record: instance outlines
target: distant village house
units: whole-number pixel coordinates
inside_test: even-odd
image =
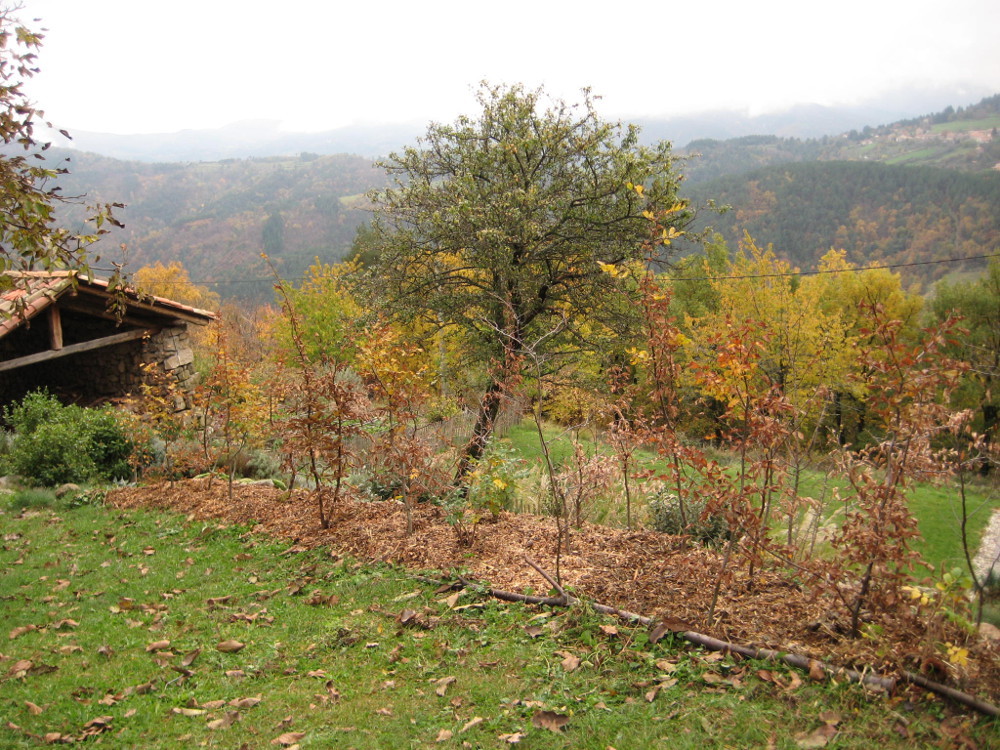
[[[195,375],[188,325],[206,326],[217,317],[212,313],[158,297],[144,297],[131,292],[116,297],[124,304],[118,313],[109,310],[109,303],[117,296],[105,280],[89,279],[72,271],[19,273],[12,289],[9,277],[0,292],[0,405],[10,404],[32,391],[45,387],[63,401],[91,405],[116,400],[138,391],[147,377],[143,366],[154,363],[177,385],[176,411],[190,408]]]

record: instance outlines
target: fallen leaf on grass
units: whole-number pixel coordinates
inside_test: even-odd
[[[524,632],[531,638],[536,638],[543,634],[544,632],[543,628],[536,626],[529,626],[524,628]]]
[[[272,739],[271,744],[279,745],[287,747],[292,746],[296,744],[305,737],[306,733],[304,732],[286,732],[276,738]]]
[[[568,651],[556,651],[555,654],[563,657],[561,664],[565,672],[572,672],[578,668],[581,662],[580,658]]]
[[[202,715],[208,712],[204,709],[180,707],[175,707],[171,709],[171,713],[182,715],[188,717],[194,717]]]
[[[26,625],[17,627],[11,630],[9,634],[9,639],[13,640],[26,633],[38,630],[38,627],[34,625]]]
[[[498,735],[498,739],[504,742],[511,744],[516,744],[520,742],[526,735],[520,732],[517,732],[509,734],[502,734]]]
[[[455,592],[449,596],[438,601],[447,605],[449,609],[453,609],[455,607],[463,592],[461,590]]]
[[[30,701],[25,701],[25,705],[29,712],[33,715],[39,715],[44,711],[41,707]]]
[[[230,705],[240,709],[245,709],[250,708],[258,704],[262,701],[262,695],[258,694],[258,696],[235,699],[229,702]]]
[[[393,714],[391,708],[382,707],[376,710],[375,713],[382,716],[392,716]]]
[[[410,592],[400,595],[396,597],[391,601],[395,602],[400,602],[409,600],[418,596],[422,593],[422,589],[417,589]]]
[[[561,733],[563,728],[569,723],[569,716],[546,710],[539,710],[534,713],[532,717],[532,725],[541,729],[547,729],[556,733]]]
[[[786,690],[790,691],[795,690],[803,684],[801,679],[798,675],[796,671],[792,670],[789,675],[790,680]]]
[[[80,646],[76,645],[66,645],[62,646],[58,649],[61,654],[66,655],[70,655],[78,652],[82,652],[83,650]]]
[[[113,716],[100,716],[89,721],[85,724],[83,729],[82,738],[99,734],[105,731],[109,731],[113,720]]]
[[[651,644],[655,644],[669,633],[680,632],[685,632],[691,629],[690,624],[677,618],[667,617],[655,624],[649,633],[648,639]]]
[[[201,648],[199,647],[185,655],[181,662],[181,666],[186,667],[190,667],[201,653]]]
[[[644,694],[644,697],[647,702],[653,702],[660,691],[675,686],[679,681],[675,678],[667,678],[662,680],[651,689]]]
[[[617,626],[613,625],[601,625],[600,629],[604,635],[609,636],[617,636],[619,633]]]
[[[440,697],[444,697],[448,686],[456,681],[455,676],[448,676],[435,681],[436,688],[435,689],[435,693]]]
[[[169,648],[172,642],[168,640],[160,640],[149,644],[145,647],[146,652],[153,652],[165,650]]]
[[[35,664],[30,660],[26,660],[22,659],[14,663],[8,672],[8,676],[14,679],[23,679]]]
[[[467,722],[459,731],[460,734],[465,732],[470,729],[480,724],[484,721],[484,717],[475,717]]]
[[[453,737],[453,733],[449,730],[443,728],[438,734],[435,741],[439,743],[449,740]]]
[[[827,674],[818,661],[814,660],[809,660],[809,668],[808,675],[811,680],[819,682],[821,681],[825,681]]]
[[[225,729],[231,727],[234,723],[240,719],[240,714],[236,711],[226,712],[226,714],[223,718],[208,721],[206,725],[209,730]]]
[[[218,643],[216,647],[218,651],[225,653],[234,653],[238,652],[244,648],[246,645],[236,640],[231,639]]]
[[[814,750],[825,747],[833,737],[837,734],[837,730],[831,725],[826,724],[810,733],[803,732],[795,735],[796,746],[802,750]]]
[[[834,726],[840,723],[842,719],[841,715],[834,711],[825,711],[820,713],[818,718],[826,724]]]

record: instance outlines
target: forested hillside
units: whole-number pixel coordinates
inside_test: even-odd
[[[724,176],[743,174],[763,167],[795,162],[836,161],[874,162],[894,165],[929,166],[971,173],[995,170],[1000,163],[1000,138],[996,135],[1000,124],[1000,94],[969,107],[956,109],[950,107],[940,113],[816,139],[783,138],[772,135],[756,135],[724,140],[704,139],[693,141],[679,151],[689,157],[684,171],[689,185],[699,184]]]
[[[71,156],[71,173],[60,178],[64,194],[87,194],[87,201],[115,200],[128,205],[118,213],[126,227],[111,234],[105,244],[127,243],[131,269],[156,262],[182,261],[194,280],[221,281],[215,288],[224,297],[271,300],[270,281],[248,282],[269,276],[259,255],[267,251],[283,275],[295,278],[318,257],[327,262],[340,259],[349,248],[358,226],[368,218],[363,192],[383,183],[384,175],[365,158],[346,155],[322,156],[303,154],[298,157],[169,164],[126,162],[90,154],[64,153],[55,157]]]
[[[701,212],[700,226],[711,226],[735,244],[746,230],[761,244],[773,243],[777,253],[803,269],[815,267],[818,259],[832,247],[847,250],[849,260],[862,265],[870,262],[908,264],[987,254],[1000,248],[1000,220],[995,209],[1000,203],[1000,173],[966,174],[937,168],[842,162],[814,162],[774,166],[733,177],[724,177],[689,188],[688,194],[698,203],[711,199],[733,208],[723,213]],[[907,280],[931,281],[956,268],[955,264],[929,264],[906,269]],[[978,269],[985,267],[985,261],[974,261],[967,267]]]
[[[819,139],[804,140],[765,135],[721,141],[701,140],[677,152],[688,157],[682,166],[685,195],[700,205],[710,200],[733,209],[723,214],[703,210],[699,227],[713,226],[735,244],[746,229],[762,244],[773,243],[778,254],[806,269],[831,247],[844,248],[853,262],[909,263],[994,252],[1000,245],[1000,223],[993,210],[1000,202],[1000,137],[1000,94],[973,106]],[[88,202],[113,201],[128,204],[120,214],[126,226],[102,241],[106,250],[124,242],[129,247],[129,267],[180,260],[196,281],[211,281],[221,296],[258,302],[272,299],[271,288],[259,254],[267,251],[283,275],[295,279],[317,256],[326,262],[340,259],[348,250],[359,226],[369,218],[364,192],[385,184],[385,175],[366,158],[348,155],[279,157],[201,162],[155,164],[52,149],[52,163],[69,156],[71,174],[60,178],[65,194],[86,195]],[[933,280],[953,266],[927,266],[908,273],[908,280]]]

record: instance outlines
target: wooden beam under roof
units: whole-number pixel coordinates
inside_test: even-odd
[[[65,346],[59,350],[53,349],[28,355],[5,361],[0,361],[0,372],[12,370],[82,352],[89,351],[143,338],[143,337],[157,333],[156,329],[135,329],[100,338]]]

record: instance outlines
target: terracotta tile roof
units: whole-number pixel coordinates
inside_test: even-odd
[[[110,296],[113,292],[109,290],[109,282],[103,279],[82,277],[75,271],[54,271],[50,272],[10,272],[7,276],[16,278],[17,286],[0,294],[0,339],[48,308],[60,297],[75,288]],[[197,322],[206,324],[218,317],[213,313],[164,298],[153,296],[140,297],[130,288],[126,293],[126,305],[130,307],[141,307],[169,317],[195,318]]]

